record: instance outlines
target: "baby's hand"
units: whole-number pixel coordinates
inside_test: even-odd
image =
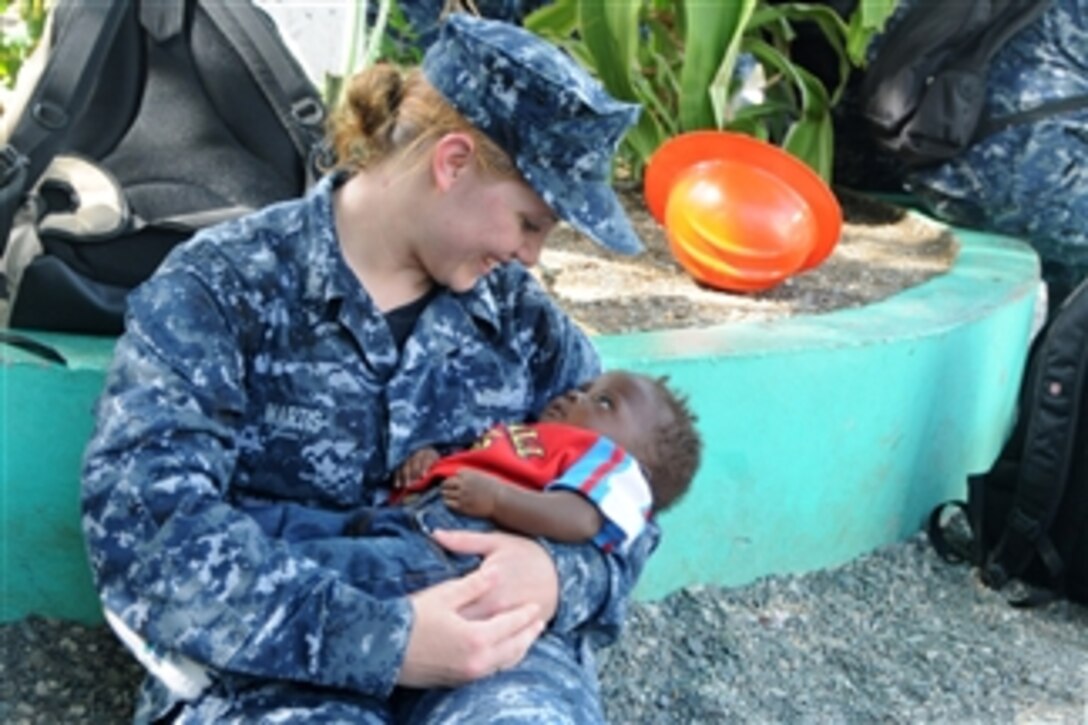
[[[398,490],[403,489],[423,476],[426,472],[440,457],[436,449],[427,447],[419,450],[410,455],[408,459],[403,463],[394,476],[393,487]]]
[[[461,469],[455,475],[445,478],[441,488],[444,501],[450,509],[469,515],[484,518],[492,516],[497,504],[497,500],[501,493],[501,487],[507,485],[494,478],[470,469]]]

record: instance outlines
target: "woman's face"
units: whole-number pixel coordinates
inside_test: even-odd
[[[439,195],[427,240],[422,240],[418,252],[420,262],[434,281],[456,292],[468,291],[482,277],[498,266],[516,259],[529,267],[538,261],[545,239],[557,223],[555,215],[534,190],[522,180],[502,177],[486,172],[473,162],[458,169],[451,184]]]

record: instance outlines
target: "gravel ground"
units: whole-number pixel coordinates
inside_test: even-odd
[[[920,536],[832,569],[800,575],[769,577],[740,588],[697,587],[681,590],[657,602],[637,604],[622,642],[601,654],[602,683],[608,716],[613,723],[932,723],[1088,723],[1088,608],[1061,602],[1030,611],[1010,608],[1001,595],[981,587],[969,567],[944,564]],[[35,618],[0,627],[0,723],[118,723],[127,721],[140,671],[106,630]]]

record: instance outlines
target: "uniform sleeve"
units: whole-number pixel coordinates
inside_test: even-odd
[[[562,634],[578,631],[586,634],[600,646],[611,644],[618,637],[629,607],[631,596],[643,567],[660,540],[660,531],[655,523],[649,522],[639,537],[627,549],[605,552],[592,544],[565,544],[543,539],[539,540],[552,556],[557,568],[560,587],[559,605],[555,617],[549,626],[552,630]]]
[[[131,296],[127,332],[119,341],[105,390],[96,407],[96,429],[84,459],[82,497],[84,531],[95,581],[105,607],[150,643],[223,671],[344,688],[382,697],[391,690],[401,665],[411,623],[411,608],[405,599],[378,600],[292,552],[281,542],[264,535],[257,523],[231,505],[227,496],[236,460],[238,424],[246,403],[241,336],[233,326],[246,315],[242,294],[230,296],[236,281],[213,264],[201,266],[203,279],[177,266],[156,276]]]

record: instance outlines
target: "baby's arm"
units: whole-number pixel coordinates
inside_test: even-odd
[[[392,486],[395,491],[401,491],[424,476],[427,470],[441,457],[436,449],[428,447],[417,450],[406,459],[395,472],[392,479]],[[360,537],[366,535],[370,527],[371,517],[369,513],[365,512],[351,519],[343,529],[343,534],[349,537]]]
[[[559,542],[581,542],[591,540],[601,528],[602,518],[596,506],[578,493],[565,490],[541,491],[528,490],[476,470],[464,468],[442,482],[443,498],[450,509],[473,516],[488,518],[506,529],[531,536],[542,536]]]
[[[439,459],[440,455],[436,449],[428,447],[416,451],[408,457],[395,473],[393,483],[394,489],[403,489],[423,476],[430,467]]]

